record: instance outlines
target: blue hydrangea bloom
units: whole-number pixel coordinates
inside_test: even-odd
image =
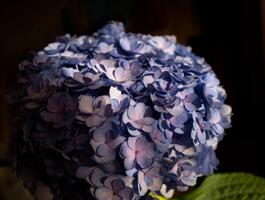
[[[151,191],[169,198],[173,196],[175,190],[184,191],[190,186],[194,186],[198,177],[212,174],[219,163],[215,154],[218,142],[222,139],[226,128],[231,127],[231,107],[225,104],[226,94],[214,72],[204,59],[192,53],[190,48],[177,43],[174,36],[153,36],[126,32],[121,22],[110,22],[91,36],[70,36],[69,34],[59,37],[40,51],[33,54],[31,58],[22,62],[19,66],[19,89],[13,99],[15,116],[13,164],[31,192],[39,191],[38,185],[45,189],[49,188],[56,199],[85,199],[112,200],[124,199],[128,200],[144,198]]]

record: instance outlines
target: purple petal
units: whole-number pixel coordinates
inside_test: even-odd
[[[101,124],[103,120],[102,118],[96,115],[91,115],[90,117],[86,118],[85,122],[88,128],[89,127],[95,127]]]
[[[112,188],[115,194],[116,193],[117,193],[125,187],[125,185],[123,181],[118,179],[114,180],[111,182],[111,184]]]
[[[130,49],[130,42],[128,38],[126,37],[124,37],[120,39],[119,42],[119,43],[122,48],[123,49],[127,51],[131,50]]]
[[[114,154],[113,153],[115,154],[115,152],[113,152],[113,148],[112,150],[108,145],[104,144],[100,145],[99,145],[96,151],[96,153],[100,156],[110,157]]]
[[[125,188],[120,191],[119,191],[118,195],[120,196],[122,200],[129,200],[133,199],[134,194],[132,190],[133,189],[128,188],[130,187],[125,187]]]

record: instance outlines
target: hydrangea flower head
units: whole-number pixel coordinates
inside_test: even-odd
[[[128,200],[144,198],[150,191],[171,198],[176,190],[185,191],[190,186],[194,186],[198,177],[212,174],[219,162],[214,153],[218,143],[223,137],[225,129],[231,126],[231,107],[225,104],[226,94],[211,67],[201,58],[192,53],[190,48],[177,43],[174,36],[156,36],[126,33],[122,23],[111,22],[91,36],[74,36],[66,35],[57,38],[55,42],[49,44],[30,58],[19,65],[19,90],[12,100],[15,110],[14,146],[13,163],[18,174],[32,193],[48,187],[55,199],[83,199],[112,200],[124,199]]]

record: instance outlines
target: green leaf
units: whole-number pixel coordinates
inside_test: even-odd
[[[158,200],[167,200],[165,197],[158,195],[154,193],[150,192],[150,194],[149,194],[153,199]]]
[[[180,200],[265,200],[265,179],[249,174],[245,173],[227,173],[225,174],[217,174],[207,177],[202,184],[198,189],[184,196]]]
[[[265,179],[246,173],[227,173],[223,174],[217,174],[207,177],[199,188],[181,197],[172,199],[170,200],[265,200]],[[150,193],[150,196],[155,199],[162,200],[167,200],[163,197],[152,193]]]

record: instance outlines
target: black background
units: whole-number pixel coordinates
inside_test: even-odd
[[[265,131],[264,103],[265,69],[264,65],[265,45],[265,0],[243,0],[239,1],[233,0],[142,0],[121,0],[117,1],[105,0],[64,0],[51,0],[39,1],[35,0],[21,1],[10,0],[6,2],[2,0],[0,4],[0,81],[1,103],[0,138],[1,154],[5,154],[5,147],[8,143],[10,114],[8,114],[4,96],[15,85],[17,65],[30,50],[39,50],[54,40],[56,36],[66,33],[77,34],[91,34],[110,20],[124,21],[127,31],[155,34],[168,34],[176,35],[179,42],[191,46],[195,53],[206,58],[217,74],[228,95],[227,103],[233,107],[232,129],[227,130],[226,136],[219,146],[217,154],[220,161],[219,172],[243,171],[265,177],[264,151],[265,143],[264,137]]]

